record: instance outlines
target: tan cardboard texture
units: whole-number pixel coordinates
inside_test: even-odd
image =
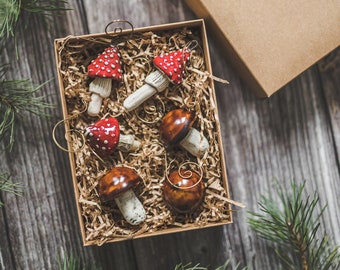
[[[79,222],[84,245],[101,245],[108,242],[115,242],[129,239],[153,236],[221,225],[232,223],[232,215],[231,204],[239,205],[229,198],[228,184],[214,86],[207,73],[212,74],[204,20],[196,20],[135,29],[130,37],[129,31],[124,31],[126,38],[119,50],[124,60],[124,83],[116,85],[110,97],[104,99],[99,118],[106,115],[117,116],[123,134],[131,133],[144,145],[134,153],[126,153],[119,150],[104,160],[98,159],[80,136],[82,130],[95,121],[99,117],[90,117],[83,108],[91,98],[88,85],[87,64],[111,42],[111,38],[104,34],[72,36],[55,40],[55,53],[66,134]],[[175,108],[189,108],[196,113],[195,126],[209,138],[210,147],[203,157],[197,158],[177,148],[167,149],[160,139],[158,127],[160,123],[158,120],[148,121],[146,111],[140,110],[126,113],[122,108],[122,102],[126,96],[142,85],[145,78],[154,68],[150,60],[161,52],[182,46],[194,39],[200,42],[196,52],[191,53],[192,67],[187,69],[184,85],[173,87],[154,97],[145,106],[160,109],[164,106],[167,112]],[[135,191],[146,211],[146,220],[137,226],[130,225],[122,217],[115,204],[104,204],[98,196],[98,181],[114,166],[125,166],[135,169],[144,181]],[[166,181],[168,172],[183,163],[196,163],[202,171],[202,179],[206,191],[204,199],[198,210],[182,215],[174,214],[167,206],[162,198],[162,182]]]
[[[240,73],[259,96],[264,97],[270,96],[324,56],[340,45],[340,1],[331,1],[309,0],[291,1],[287,0],[271,2],[264,0],[255,1],[249,0],[236,1],[232,0],[185,0],[197,16],[205,19],[210,31],[214,31],[226,51],[226,55],[233,63]]]

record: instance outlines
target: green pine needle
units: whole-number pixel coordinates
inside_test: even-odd
[[[24,186],[22,183],[16,183],[12,182],[10,178],[11,178],[9,174],[5,173],[0,173],[0,191],[8,192],[13,194],[16,195],[21,196],[23,192]],[[0,201],[0,207],[4,205],[4,203]]]
[[[65,11],[70,9],[65,7],[68,1],[60,0],[0,0],[0,38],[7,38],[15,36],[15,29],[20,16],[24,13],[31,14],[41,15],[45,21],[49,21],[50,17],[54,14],[59,11]]]
[[[0,0],[0,38],[5,37],[3,38],[7,38],[14,35],[14,32],[15,26],[18,20],[20,12],[20,1],[16,0]]]
[[[81,262],[79,258],[74,257],[72,253],[71,252],[68,256],[64,256],[63,258],[58,260],[58,270],[87,270],[94,269],[98,270],[102,268],[99,267],[94,265],[89,265]]]
[[[5,136],[8,140],[6,147],[10,150],[12,149],[14,142],[14,134],[16,122],[19,118],[24,116],[22,112],[29,112],[39,116],[48,116],[45,112],[45,108],[52,108],[53,106],[43,101],[45,97],[43,96],[36,96],[36,94],[44,84],[37,86],[33,86],[29,80],[7,80],[3,79],[6,70],[6,66],[0,66],[0,142]]]
[[[65,258],[61,261],[60,259],[58,263],[59,266],[59,270],[74,270],[85,269],[85,268],[80,266],[80,261],[78,259],[74,258],[72,254],[70,256]]]
[[[303,194],[305,183],[298,186],[292,183],[292,194],[290,197],[280,185],[276,191],[282,205],[281,209],[273,199],[262,196],[259,204],[261,213],[249,212],[253,216],[248,220],[252,229],[254,229],[259,236],[276,244],[274,247],[275,252],[280,259],[285,269],[323,270],[334,269],[340,265],[340,255],[338,251],[338,247],[331,248],[326,234],[321,240],[317,239],[317,233],[321,226],[320,222],[322,214],[325,208],[324,206],[319,214],[315,213],[316,207],[320,199],[315,192],[313,197],[308,196],[304,199]]]
[[[206,267],[201,267],[200,264],[197,264],[193,266],[192,267],[192,263],[185,264],[179,263],[181,264],[176,265],[174,270],[208,270],[208,268]],[[229,266],[230,268],[230,260],[227,260],[224,264],[216,268],[215,270],[226,270]],[[239,264],[234,268],[232,269],[237,270],[239,269]],[[246,267],[244,268],[241,269],[243,270],[247,270],[248,268]]]

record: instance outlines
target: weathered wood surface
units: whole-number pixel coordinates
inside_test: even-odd
[[[247,223],[247,210],[258,210],[257,202],[262,194],[270,194],[276,178],[288,188],[292,180],[299,183],[306,180],[307,191],[312,194],[316,189],[321,201],[319,208],[327,203],[322,226],[329,234],[334,244],[340,244],[339,164],[340,146],[340,49],[335,51],[310,68],[272,97],[265,100],[256,98],[234,72],[218,45],[209,33],[209,42],[214,74],[231,82],[228,86],[216,82],[216,88],[230,189],[233,198],[246,204],[248,208],[235,212],[234,223],[226,226],[104,245],[87,247],[82,246],[67,154],[58,149],[51,139],[51,132],[54,125],[62,116],[57,79],[53,80],[44,87],[47,102],[57,104],[57,108],[50,111],[54,117],[44,118],[28,115],[17,127],[17,142],[12,152],[1,153],[0,171],[11,173],[13,180],[26,184],[25,194],[21,197],[1,192],[0,198],[6,205],[0,209],[0,269],[57,269],[58,257],[72,253],[86,262],[95,262],[104,269],[173,269],[176,264],[191,262],[214,268],[229,258],[253,269],[276,269],[276,262],[265,242],[258,238]],[[87,0],[83,1],[69,1],[72,10],[59,17],[54,17],[47,30],[39,18],[32,17],[27,30],[21,24],[17,29],[17,41],[18,59],[12,43],[7,44],[7,48],[1,56],[1,63],[10,61],[12,69],[7,75],[8,79],[31,78],[34,83],[41,83],[56,77],[53,42],[55,38],[82,34],[103,32],[103,28],[111,19],[124,18],[130,20],[137,27],[187,20],[196,18],[182,0],[163,0],[97,1]]]

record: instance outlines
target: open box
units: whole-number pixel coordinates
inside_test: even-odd
[[[231,203],[236,203],[229,198],[226,169],[222,144],[214,85],[210,78],[212,73],[204,20],[189,21],[122,31],[119,36],[119,46],[123,64],[124,80],[113,87],[110,97],[104,99],[99,116],[89,116],[86,111],[87,104],[91,99],[89,88],[90,79],[87,74],[87,64],[112,43],[110,33],[68,37],[55,40],[55,53],[60,90],[73,183],[81,232],[84,245],[100,245],[104,243],[185,231],[232,223]],[[195,39],[199,45],[191,52],[190,64],[186,69],[183,84],[176,86],[171,84],[164,92],[154,95],[139,108],[130,112],[124,110],[122,103],[126,97],[144,84],[145,76],[155,69],[151,59],[158,54],[183,47]],[[117,166],[132,167],[142,179],[142,183],[134,190],[146,210],[146,221],[136,226],[132,226],[125,221],[115,204],[102,204],[98,194],[98,180],[112,168]],[[179,214],[171,210],[163,200],[162,191],[163,181],[167,181],[166,175],[173,166],[177,167],[187,163],[198,165],[205,188],[205,195],[203,201],[195,211],[184,214]],[[196,157],[178,147],[170,148],[165,147],[159,135],[159,128],[162,117],[169,111],[178,108],[185,108],[196,113],[195,127],[209,142],[209,148],[202,157]],[[86,127],[107,115],[117,117],[123,134],[132,134],[143,144],[136,152],[125,152],[117,150],[108,158],[100,159],[84,141],[83,131]]]
[[[268,97],[272,95],[308,68],[340,45],[340,1],[328,1],[326,5],[324,1],[314,0],[290,1],[245,0],[241,1],[219,0],[186,0],[186,2],[199,18],[205,19],[209,33],[213,33],[216,41],[223,49],[225,56],[252,90],[260,97]]]

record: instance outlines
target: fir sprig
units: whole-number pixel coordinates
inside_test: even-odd
[[[29,80],[5,80],[4,76],[6,72],[6,66],[2,65],[0,68],[0,141],[7,135],[8,141],[6,146],[11,150],[14,143],[14,135],[15,125],[18,119],[19,118],[23,117],[23,112],[29,112],[41,116],[47,116],[45,109],[53,107],[52,105],[43,101],[45,97],[43,96],[36,96],[36,93],[41,89],[44,84],[35,87]]]
[[[208,270],[208,268],[206,267],[201,267],[199,263],[193,266],[192,267],[192,263],[185,264],[181,263],[177,265],[176,265],[174,270]],[[230,260],[227,260],[224,264],[216,268],[215,270],[223,270],[230,269]],[[248,269],[247,267],[240,269],[238,264],[232,269],[234,270],[238,270],[238,269],[242,270],[246,270]]]
[[[75,258],[71,252],[69,255],[65,256],[62,257],[64,258],[59,258],[58,263],[58,269],[61,270],[89,270],[91,269],[100,270],[101,268],[93,264],[90,265],[85,263],[82,263],[80,259],[76,257]]]
[[[8,38],[15,35],[15,29],[20,16],[23,13],[42,15],[43,19],[47,21],[50,19],[51,15],[57,11],[64,11],[69,9],[65,7],[67,1],[61,0],[0,0],[0,38]]]
[[[11,193],[15,195],[21,196],[23,192],[24,186],[22,183],[16,183],[11,181],[11,178],[9,174],[5,173],[0,173],[0,191],[3,191]],[[0,206],[1,208],[4,204],[4,203],[0,201]]]
[[[84,270],[85,268],[80,265],[80,260],[76,258],[71,254],[63,259],[58,261],[59,269],[60,270],[80,270],[80,269]]]
[[[0,0],[0,38],[4,37],[7,38],[14,35],[14,30],[16,23],[18,20],[20,12],[20,1],[16,0]]]
[[[278,186],[277,194],[282,206],[280,207],[278,202],[275,202],[272,197],[268,197],[262,196],[259,204],[261,213],[251,212],[251,218],[249,218],[249,224],[259,235],[275,244],[274,249],[281,261],[285,269],[321,270],[334,269],[340,265],[340,255],[338,251],[338,247],[331,248],[326,234],[324,234],[320,241],[317,237],[320,226],[320,218],[325,208],[324,206],[318,215],[316,212],[316,207],[319,201],[318,193],[314,193],[313,197],[308,196],[304,199],[303,194],[305,183],[298,185],[292,183],[292,195],[287,194],[282,186]]]

